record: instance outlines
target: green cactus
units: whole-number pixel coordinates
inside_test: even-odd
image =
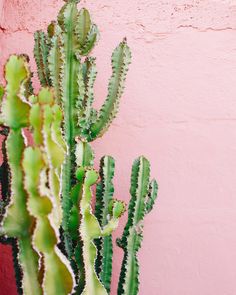
[[[132,169],[131,184],[130,192],[131,196],[128,212],[128,220],[121,239],[117,239],[117,245],[123,249],[124,253],[118,288],[118,294],[133,295],[138,294],[139,286],[139,267],[137,257],[137,253],[140,248],[143,237],[143,221],[145,214],[150,212],[157,196],[157,188],[158,190],[156,179],[149,182],[150,172],[150,165],[147,159],[141,157],[134,161]]]
[[[93,108],[94,92],[93,88],[97,73],[96,67],[95,58],[89,56],[99,37],[99,33],[96,25],[92,23],[89,12],[83,8],[78,12],[77,5],[78,1],[67,1],[59,13],[57,21],[50,24],[48,28],[48,34],[41,32],[36,32],[35,37],[35,58],[37,62],[39,76],[42,86],[48,85],[45,81],[51,82],[55,90],[57,101],[62,107],[64,114],[64,120],[63,124],[64,130],[65,140],[68,147],[68,151],[64,165],[62,183],[63,223],[62,221],[64,246],[75,272],[79,272],[82,277],[83,270],[76,260],[75,249],[79,252],[78,249],[78,237],[73,239],[73,234],[71,234],[71,221],[76,213],[76,208],[77,204],[73,204],[71,194],[73,188],[75,183],[75,163],[77,157],[77,166],[89,167],[93,167],[93,152],[89,143],[102,135],[107,129],[111,123],[117,112],[120,98],[123,92],[124,84],[131,57],[130,50],[125,39],[120,44],[115,50],[112,55],[112,75],[109,84],[108,91],[108,95],[99,113]]]
[[[78,0],[67,0],[59,13],[57,20],[49,25],[46,33],[38,30],[35,34],[35,44],[34,53],[40,82],[42,87],[38,95],[34,95],[31,83],[31,74],[26,56],[11,56],[5,67],[6,87],[0,86],[0,99],[1,107],[0,122],[3,128],[0,133],[4,136],[2,149],[4,161],[0,169],[0,177],[3,199],[0,203],[0,234],[12,242],[14,250],[18,255],[15,259],[16,277],[22,272],[21,284],[24,294],[60,294],[106,295],[110,293],[113,247],[111,234],[117,228],[119,219],[125,210],[124,203],[113,198],[114,192],[113,182],[115,165],[114,159],[108,155],[101,159],[99,174],[94,168],[94,154],[90,143],[104,134],[109,127],[117,112],[131,58],[131,53],[125,38],[112,53],[112,74],[109,81],[107,97],[99,111],[93,108],[94,94],[94,85],[97,74],[95,58],[90,55],[99,37],[97,26],[92,23],[89,12],[84,8],[79,11],[77,7]],[[136,295],[139,287],[137,252],[141,246],[144,215],[152,210],[157,194],[157,184],[155,180],[149,182],[150,164],[145,158],[141,157],[133,165],[131,181],[131,196],[128,221],[118,245],[124,249],[124,258],[119,283],[118,294]],[[94,214],[92,208],[92,186],[96,186],[96,201]],[[30,131],[30,145],[25,134],[25,127]],[[20,269],[16,269],[18,260]],[[62,242],[58,234],[61,233]]]
[[[83,246],[82,249],[84,266],[85,268],[85,284],[84,288],[82,292],[83,295],[103,295],[108,294],[105,288],[98,278],[94,265],[96,260],[96,254],[97,250],[95,245],[93,241],[98,238],[107,236],[111,234],[113,230],[117,228],[119,219],[123,213],[125,209],[123,202],[115,200],[109,204],[108,212],[109,214],[109,219],[105,226],[101,227],[96,217],[92,212],[91,199],[92,196],[91,187],[93,185],[97,182],[98,178],[98,173],[93,169],[88,169],[81,167],[77,169],[76,175],[79,183],[77,184],[81,187],[77,190],[82,192],[81,194],[77,194],[77,200],[73,200],[79,202],[80,213],[81,219],[79,228],[80,230],[80,234]]]
[[[98,220],[100,224],[103,228],[108,222],[109,210],[109,206],[112,200],[114,192],[113,179],[114,176],[115,162],[113,158],[109,156],[106,156],[101,159],[100,168],[100,181],[97,186],[96,191],[96,204],[95,213]],[[112,257],[113,253],[112,236],[110,235],[96,240],[96,244],[98,252],[96,263],[96,268],[97,274],[109,294],[110,292],[110,288],[112,272]]]

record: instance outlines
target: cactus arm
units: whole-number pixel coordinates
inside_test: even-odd
[[[86,170],[82,168],[79,168],[77,174],[77,180],[81,183],[82,187],[82,192],[81,199],[77,201],[79,201],[79,205],[81,218],[80,227],[80,234],[83,245],[82,250],[83,259],[84,263],[85,277],[85,285],[81,295],[107,295],[106,289],[104,287],[100,282],[95,271],[94,266],[95,261],[96,257],[96,248],[93,242],[93,237],[99,235],[101,231],[100,226],[97,220],[93,214],[92,215],[91,200],[92,194],[91,190],[91,186],[95,184],[98,178],[98,175],[95,170]]]
[[[119,105],[119,101],[123,93],[125,80],[127,75],[128,67],[131,61],[131,53],[129,48],[125,39],[120,44],[114,51],[112,55],[112,74],[111,78],[109,82],[108,91],[108,95],[99,113],[98,118],[91,126],[91,136],[92,140],[103,135],[110,125],[116,114],[118,110]]]
[[[59,106],[54,103],[53,91],[44,87],[39,93],[38,97],[31,97],[32,107],[30,114],[30,122],[33,128],[33,132],[35,141],[35,146],[26,148],[25,150],[22,164],[25,176],[23,181],[29,197],[27,204],[29,211],[36,221],[33,239],[34,246],[41,255],[41,262],[43,269],[43,282],[42,282],[44,293],[49,294],[68,294],[72,292],[74,285],[74,279],[69,265],[65,258],[56,246],[59,241],[59,227],[61,222],[60,199],[60,188],[61,168],[63,164],[65,152],[65,144],[62,138],[60,126],[62,115]]]
[[[27,127],[28,123],[28,120],[30,105],[20,99],[24,91],[25,86],[30,78],[30,73],[28,68],[26,65],[26,60],[24,56],[19,57],[15,55],[12,55],[6,64],[5,69],[5,77],[7,81],[6,90],[6,94],[7,98],[3,100],[1,110],[1,117],[5,125],[15,130],[20,128]]]
[[[34,35],[35,42],[34,51],[34,55],[37,67],[38,75],[41,85],[41,86],[45,87],[47,86],[51,86],[50,74],[48,65],[49,45],[49,39],[47,35],[43,32],[41,31],[37,31]]]
[[[60,194],[60,183],[62,171],[62,165],[64,161],[65,155],[65,144],[62,138],[60,126],[60,121],[62,116],[60,108],[56,105],[52,106],[46,105],[44,108],[43,120],[44,120],[43,130],[43,134],[45,149],[49,164],[49,185],[52,190],[52,198],[54,205],[52,212],[52,215],[56,226],[59,228],[62,218],[62,214]],[[53,100],[53,96],[52,92],[47,89],[43,89],[39,94],[39,102],[44,101],[46,96],[48,98],[49,102]],[[55,119],[58,120],[55,127]]]
[[[81,55],[85,56],[89,54],[92,50],[98,40],[99,36],[99,32],[97,26],[94,24],[92,24],[89,32],[85,41],[85,43],[83,47],[81,48],[80,53]]]
[[[129,206],[128,220],[124,230],[122,238],[117,240],[117,245],[124,250],[124,254],[118,287],[118,295],[124,294],[126,295],[130,294],[137,295],[139,288],[139,267],[137,257],[137,253],[140,248],[143,237],[143,223],[144,215],[150,211],[156,198],[157,190],[157,184],[155,180],[149,183],[150,167],[148,160],[143,157],[139,157],[134,163],[132,169],[131,182],[131,186],[130,190],[131,198]]]
[[[76,33],[78,38],[78,50],[80,55],[85,56],[89,54],[92,50],[96,43],[99,37],[99,34],[97,26],[91,22],[91,19],[88,11],[84,8],[82,8],[79,12],[77,20],[77,24],[75,30]]]
[[[88,34],[90,29],[91,23],[90,15],[87,9],[83,8],[79,11],[78,18],[76,28],[76,32],[78,36],[78,42],[80,46],[81,47],[82,47],[86,40],[87,34]]]
[[[97,186],[96,191],[96,201],[95,214],[101,226],[104,227],[108,222],[107,218],[109,215],[109,204],[112,199],[114,192],[113,180],[114,174],[115,162],[113,158],[109,156],[106,156],[101,159],[100,168],[100,177],[101,179]],[[99,277],[101,281],[104,285],[108,293],[110,293],[110,289],[112,270],[112,258],[113,252],[112,239],[111,234],[95,241],[97,247],[98,253],[96,261],[96,270]]]
[[[82,295],[104,295],[108,294],[104,286],[99,280],[94,267],[95,262],[97,253],[96,247],[93,240],[101,236],[110,235],[112,231],[117,227],[119,217],[121,216],[124,210],[124,206],[122,202],[116,201],[112,204],[111,203],[109,214],[110,212],[111,217],[107,225],[107,227],[101,228],[97,218],[93,215],[92,211],[91,200],[92,196],[91,187],[97,182],[98,178],[98,173],[93,169],[87,169],[80,167],[77,171],[76,175],[78,180],[81,184],[81,188],[82,192],[81,196],[78,200],[80,210],[80,214],[81,218],[79,230],[83,246],[82,251],[84,264],[85,276],[85,286]]]
[[[29,109],[30,107],[26,102],[23,96],[27,92],[25,88],[29,85],[30,73],[25,56],[18,56],[12,55],[8,61],[5,68],[5,76],[7,84],[6,89],[6,95],[3,100],[1,110],[1,116],[4,121],[4,125],[11,129],[6,141],[6,151],[11,178],[10,186],[11,188],[11,197],[1,224],[1,228],[0,232],[10,238],[18,238],[18,260],[21,266],[22,272],[22,287],[25,294],[42,294],[42,290],[40,286],[39,275],[38,255],[32,245],[31,234],[35,220],[30,215],[26,207],[27,195],[23,185],[23,172],[21,166],[22,157],[25,146],[25,139],[22,133],[22,128],[28,126]]]
[[[30,212],[36,219],[36,223],[33,238],[34,247],[43,255],[42,261],[44,269],[43,289],[46,294],[67,294],[72,293],[74,281],[68,265],[66,265],[65,258],[55,245],[58,243],[58,237],[54,225],[49,216],[52,210],[53,205],[48,195],[48,190],[43,175],[47,168],[42,152],[39,147],[29,147],[25,149],[22,163],[25,175],[24,181],[25,187],[28,193],[29,197],[27,204]]]
[[[24,139],[20,131],[15,131],[11,130],[7,140],[7,149],[9,165],[11,173],[11,201],[6,209],[6,214],[3,220],[2,229],[4,234],[5,234],[9,237],[18,237],[18,252],[19,250],[18,259],[23,273],[22,282],[22,287],[25,295],[35,294],[38,295],[42,294],[42,291],[39,280],[39,263],[38,265],[39,256],[32,246],[31,235],[31,229],[33,226],[33,221],[26,207],[26,202],[27,196],[23,186],[23,175],[21,167],[21,160],[24,147]],[[18,147],[16,151],[16,146]]]

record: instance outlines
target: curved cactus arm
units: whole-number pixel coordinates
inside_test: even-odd
[[[54,99],[52,90],[45,88],[39,92],[38,97],[31,98],[32,103],[33,103],[30,114],[30,122],[33,129],[34,142],[38,145],[45,145],[45,154],[47,158],[49,165],[48,175],[49,179],[49,185],[52,190],[52,200],[54,204],[52,212],[52,217],[58,229],[61,223],[62,215],[60,193],[61,188],[60,183],[62,171],[62,165],[64,161],[66,150],[66,145],[62,137],[61,124],[62,117],[62,113],[58,105],[54,104]]]
[[[123,233],[122,238],[117,240],[117,245],[124,250],[124,254],[118,287],[118,295],[124,294],[127,295],[132,294],[134,295],[138,293],[139,285],[139,267],[137,257],[137,253],[140,248],[143,237],[143,223],[144,215],[150,211],[156,198],[157,190],[157,184],[155,180],[149,183],[150,169],[150,165],[147,159],[141,157],[133,162],[131,181],[131,186],[130,190],[131,198],[129,205],[128,220]]]
[[[25,149],[22,164],[25,173],[24,184],[29,196],[27,204],[29,211],[36,218],[36,223],[33,238],[33,243],[35,247],[42,255],[42,264],[44,269],[43,288],[45,294],[68,294],[72,292],[74,285],[73,276],[69,266],[65,258],[56,246],[59,240],[55,226],[50,218],[50,215],[52,211],[53,204],[49,195],[49,190],[47,187],[47,181],[46,172],[48,168],[42,152],[39,147],[29,147]]]
[[[105,156],[101,159],[100,166],[100,181],[97,185],[96,190],[96,201],[95,214],[100,224],[103,228],[108,222],[109,210],[109,205],[113,197],[114,191],[113,178],[114,176],[115,162],[113,158],[109,156]],[[96,271],[98,276],[105,287],[108,293],[110,293],[110,289],[112,270],[112,260],[113,252],[112,237],[113,236],[109,235],[94,241],[97,247]]]
[[[112,74],[111,78],[109,82],[108,91],[108,95],[99,113],[96,121],[92,124],[91,129],[91,140],[92,140],[103,135],[109,127],[112,121],[115,117],[117,113],[120,99],[123,93],[128,67],[131,61],[131,52],[127,44],[126,39],[124,39],[114,51],[112,55]]]
[[[78,199],[79,206],[81,219],[79,229],[81,240],[83,245],[82,250],[85,274],[85,285],[84,289],[82,293],[84,295],[106,295],[107,291],[101,282],[100,282],[96,273],[94,264],[95,264],[97,250],[93,240],[102,236],[110,235],[112,231],[116,228],[118,224],[118,220],[124,211],[124,206],[122,202],[116,201],[110,205],[110,209],[109,212],[111,217],[107,224],[104,228],[101,228],[97,218],[93,215],[91,202],[92,194],[91,187],[97,182],[98,178],[98,173],[93,169],[86,169],[82,167],[77,169],[76,175],[81,187],[80,186],[82,193]]]
[[[45,87],[47,86],[51,86],[50,74],[48,64],[48,59],[50,47],[49,39],[47,35],[42,31],[36,31],[34,35],[35,42],[34,51],[34,55],[37,67],[38,75],[41,85],[41,86]]]
[[[1,108],[1,117],[5,125],[15,130],[18,129],[23,128],[28,126],[28,119],[29,115],[30,105],[21,99],[25,92],[25,88],[28,84],[28,82],[31,76],[28,65],[27,66],[27,61],[25,56],[20,56],[12,55],[7,62],[5,68],[5,77],[7,82],[6,89],[6,98],[3,100]],[[22,98],[25,100],[25,97]]]
[[[2,221],[0,232],[9,238],[18,238],[18,258],[22,271],[22,287],[25,294],[42,294],[42,290],[40,286],[39,277],[39,266],[38,261],[39,257],[32,245],[31,235],[34,224],[34,219],[29,213],[26,206],[27,194],[23,186],[23,172],[21,166],[22,157],[25,146],[25,139],[22,133],[22,128],[28,126],[29,122],[29,111],[30,107],[23,95],[27,93],[28,82],[31,76],[27,63],[27,57],[12,55],[5,66],[5,76],[7,83],[6,90],[6,94],[3,99],[1,109],[1,115],[4,125],[11,129],[6,141],[6,150],[8,163],[11,177],[10,182],[11,196]]]

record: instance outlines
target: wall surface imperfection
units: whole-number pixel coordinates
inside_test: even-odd
[[[107,92],[107,83],[110,73],[110,56],[114,48],[125,35],[133,53],[133,59],[128,76],[126,90],[121,103],[120,112],[109,132],[94,144],[96,152],[96,166],[102,154],[112,154],[116,159],[116,196],[127,201],[129,188],[130,170],[133,159],[140,154],[146,155],[152,161],[152,175],[157,177],[160,189],[158,201],[155,208],[145,220],[145,233],[143,246],[139,254],[141,265],[141,276],[140,295],[236,295],[236,94],[236,0],[228,0],[88,0],[81,1],[80,5],[89,8],[101,32],[101,39],[94,53],[96,57],[99,71],[96,86],[97,106],[100,106]],[[41,28],[45,29],[48,22],[55,18],[64,1],[58,0],[0,0],[0,81],[3,81],[3,66],[10,53],[28,53],[32,58],[33,32]],[[0,246],[0,295],[15,295],[16,292],[9,247]],[[122,256],[122,251],[116,247],[115,252],[112,295],[116,295],[116,289]],[[38,90],[38,83],[36,77],[33,83]],[[31,66],[35,71],[35,64],[31,58]],[[120,236],[121,226],[114,236]],[[125,224],[125,216],[121,222]]]

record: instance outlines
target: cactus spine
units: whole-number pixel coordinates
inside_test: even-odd
[[[147,159],[143,157],[141,157],[134,161],[132,169],[130,193],[131,195],[128,212],[128,220],[123,233],[122,238],[117,240],[117,245],[123,249],[124,253],[118,288],[118,294],[133,295],[138,294],[139,284],[139,267],[137,257],[137,253],[140,248],[143,237],[143,221],[145,214],[150,212],[157,196],[157,188],[158,190],[156,179],[149,182],[150,172],[150,165]]]

